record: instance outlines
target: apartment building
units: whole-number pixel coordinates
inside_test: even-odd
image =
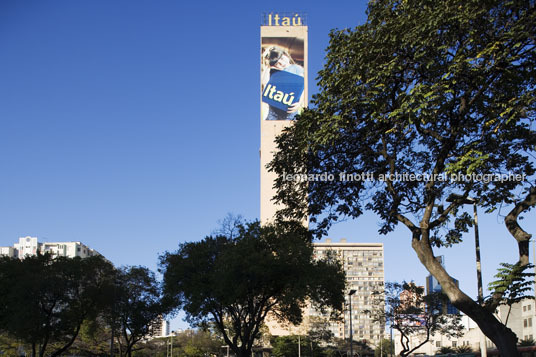
[[[329,321],[329,329],[336,338],[346,339],[350,338],[350,302],[351,306],[352,333],[354,341],[362,341],[372,345],[379,343],[380,339],[384,337],[385,323],[374,321],[365,311],[384,307],[373,306],[372,292],[377,291],[383,291],[384,285],[384,252],[382,243],[351,243],[343,239],[339,242],[333,242],[328,239],[323,242],[314,243],[315,256],[319,259],[328,254],[336,254],[342,263],[346,273],[347,283],[346,301],[343,318],[339,321]],[[311,307],[307,313],[309,320],[322,319],[322,314]]]
[[[0,256],[6,256],[23,259],[25,257],[35,255],[39,252],[43,254],[48,253],[55,257],[61,256],[70,258],[79,257],[84,258],[101,254],[82,243],[77,241],[65,242],[46,242],[40,243],[37,237],[25,236],[27,237],[20,237],[18,243],[16,243],[11,247],[0,247]]]

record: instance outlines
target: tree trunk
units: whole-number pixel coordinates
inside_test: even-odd
[[[419,238],[414,236],[412,240],[412,246],[421,262],[432,275],[437,279],[443,290],[453,305],[472,319],[479,326],[482,331],[497,347],[501,355],[505,357],[511,357],[520,356],[517,350],[517,336],[507,327],[503,324],[488,310],[478,304],[457,287],[452,279],[441,265],[436,259],[428,240],[428,231],[422,228],[422,236]]]
[[[233,348],[234,353],[235,351],[236,357],[251,357],[251,350],[249,350],[246,348],[239,347],[236,349]]]

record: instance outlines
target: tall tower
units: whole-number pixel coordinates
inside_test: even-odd
[[[305,15],[299,13],[264,13],[261,28],[261,93],[261,104],[260,189],[260,219],[262,224],[272,221],[278,208],[272,200],[276,192],[273,186],[277,176],[272,172],[268,172],[266,166],[272,159],[276,150],[275,139],[285,127],[291,125],[294,118],[307,104],[308,43],[307,38],[308,32]]]

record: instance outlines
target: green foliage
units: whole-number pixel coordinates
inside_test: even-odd
[[[174,338],[174,345],[177,349],[177,354],[181,356],[194,356],[196,355],[203,356],[220,353],[226,349],[222,347],[222,341],[219,336],[207,330],[198,329],[194,331],[190,330],[180,333],[177,337]]]
[[[69,353],[74,355],[91,356],[108,356],[110,351],[111,330],[100,315],[97,319],[84,321],[77,339],[69,350]]]
[[[293,335],[289,336],[281,336],[273,337],[270,342],[272,349],[272,355],[275,357],[282,357],[299,356],[298,349],[298,344],[300,347],[301,356],[315,356],[320,357],[325,356],[325,353],[321,347],[317,343],[306,336],[300,336]]]
[[[168,306],[161,298],[160,284],[157,281],[154,273],[145,267],[132,266],[119,269],[115,275],[115,284],[111,292],[112,298],[112,305],[108,316],[108,320],[111,326],[113,324],[117,331],[117,337],[124,346],[123,354],[130,357],[134,348],[143,348],[143,344],[138,344],[144,337],[150,334],[153,324],[159,317],[163,317],[169,310]]]
[[[500,263],[501,267],[495,276],[496,280],[488,284],[489,289],[494,293],[501,293],[503,299],[501,303],[510,306],[524,299],[534,299],[534,295],[531,295],[534,285],[534,273],[533,271],[534,265],[530,264],[523,265],[518,263],[514,264],[504,263]]]
[[[299,222],[260,226],[259,222],[245,224],[239,223],[233,236],[223,234],[207,237],[199,242],[183,243],[177,252],[165,254],[161,259],[161,266],[164,277],[164,288],[168,301],[174,301],[176,307],[182,307],[191,323],[199,325],[213,323],[236,354],[243,357],[249,354],[256,338],[260,337],[260,329],[266,316],[270,312],[280,319],[294,323],[302,322],[302,309],[308,300],[322,307],[328,307],[338,312],[343,305],[345,280],[344,274],[339,264],[322,260],[314,260],[309,232]]]
[[[367,210],[379,215],[381,234],[391,233],[400,222],[409,229],[413,248],[424,265],[439,281],[448,295],[455,297],[460,309],[481,325],[489,326],[486,330],[503,354],[514,353],[516,336],[493,318],[492,313],[479,306],[450,281],[445,269],[434,259],[433,248],[459,243],[471,220],[462,211],[463,199],[444,205],[451,192],[477,199],[479,205],[491,210],[513,204],[523,213],[536,205],[536,189],[525,191],[536,181],[534,159],[536,139],[534,124],[536,110],[536,13],[534,0],[491,1],[463,0],[431,1],[378,0],[369,2],[367,22],[355,28],[331,32],[325,64],[318,77],[319,93],[313,97],[311,109],[304,111],[293,125],[288,127],[277,140],[278,150],[269,168],[278,175],[276,201],[284,207],[278,214],[280,218],[309,219],[316,236],[322,236],[339,219],[360,217]],[[334,175],[334,181],[288,180],[291,174]],[[525,181],[513,179],[497,180],[495,176],[465,179],[458,175],[500,175],[506,173],[526,175]],[[518,204],[528,191],[531,196],[522,206]],[[404,174],[423,175],[418,179],[404,178]],[[505,221],[511,233],[517,226]],[[362,179],[362,174],[367,174],[372,180]]]
[[[380,340],[382,341],[376,347],[374,354],[375,357],[386,356],[390,356],[395,354],[395,349],[394,342],[389,339],[384,339]]]
[[[307,335],[309,339],[319,344],[329,344],[333,340],[334,336],[333,332],[329,328],[330,324],[333,320],[325,317],[315,316],[310,316],[309,319]]]
[[[11,337],[10,337],[5,334],[0,334],[0,354],[7,356],[18,356],[17,351],[19,351],[23,348],[21,342]]]
[[[84,321],[95,319],[106,303],[103,297],[110,284],[108,277],[113,274],[113,266],[101,257],[96,256],[83,259],[77,258],[72,259],[61,257],[53,259],[49,254],[28,257],[22,260],[6,258],[0,259],[0,330],[30,346],[33,354],[56,356],[67,350],[76,339]]]
[[[320,93],[313,98],[313,109],[304,112],[294,126],[290,127],[278,140],[280,149],[271,165],[272,170],[279,174],[277,199],[288,207],[280,213],[286,216],[300,218],[312,215],[312,221],[322,233],[339,216],[358,217],[364,209],[376,212],[382,220],[381,233],[388,233],[400,222],[396,215],[407,213],[421,216],[422,210],[434,200],[447,197],[450,192],[457,190],[480,198],[483,204],[499,204],[512,197],[512,190],[523,185],[520,181],[489,182],[437,180],[380,180],[385,174],[408,173],[435,175],[500,173],[507,172],[534,174],[534,165],[530,157],[536,138],[528,122],[534,119],[534,71],[535,59],[531,51],[535,41],[528,29],[534,29],[533,1],[489,2],[483,7],[480,1],[443,1],[439,5],[426,0],[410,3],[392,0],[370,2],[368,12],[368,21],[354,30],[332,31],[325,68],[319,73]],[[285,179],[284,173],[320,174],[325,172],[333,174],[338,178],[340,173],[372,173],[376,181],[295,182]],[[506,105],[510,110],[502,116]]]
[[[226,350],[222,345],[222,339],[215,334],[206,330],[199,329],[197,330],[189,330],[183,331],[174,336],[155,338],[137,345],[132,353],[133,357],[166,357],[170,355],[171,351],[171,346],[173,346],[173,356],[189,357],[200,356],[198,357],[213,356],[226,356]],[[142,349],[138,348],[142,345]]]

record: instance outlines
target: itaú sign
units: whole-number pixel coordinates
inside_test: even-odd
[[[305,18],[304,14],[298,13],[268,13],[263,15],[263,25],[266,26],[305,26]]]

